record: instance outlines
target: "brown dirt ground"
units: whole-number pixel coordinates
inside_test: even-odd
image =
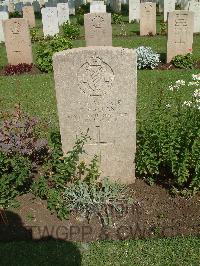
[[[149,186],[142,179],[137,179],[135,183],[129,187],[129,194],[133,199],[134,203],[123,208],[124,210],[122,214],[112,212],[113,226],[102,228],[100,221],[98,217],[93,217],[89,222],[85,219],[75,214],[70,215],[68,220],[60,220],[46,208],[46,202],[36,198],[30,193],[19,197],[20,207],[0,214],[0,241],[4,241],[18,239],[48,239],[50,238],[71,241],[80,241],[89,242],[106,239],[109,240],[117,240],[173,236],[200,235],[200,194],[188,199],[178,196],[171,196],[167,190],[157,185]]]

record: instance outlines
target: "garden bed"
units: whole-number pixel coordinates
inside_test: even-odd
[[[83,241],[88,242],[105,239],[123,240],[126,239],[150,238],[170,236],[187,236],[189,235],[200,236],[200,194],[197,194],[193,197],[188,199],[178,196],[171,196],[166,189],[158,185],[150,186],[141,179],[137,179],[135,183],[129,187],[129,196],[132,196],[134,202],[128,206],[123,206],[123,211],[121,215],[118,213],[112,213],[113,226],[102,228],[101,223],[97,217],[93,217],[89,222],[75,214],[70,215],[69,219],[61,221],[47,209],[46,202],[34,197],[31,193],[18,197],[21,207],[5,212],[8,220],[8,225],[3,224],[7,220],[1,221],[1,229],[0,240],[23,239],[41,239],[51,238],[72,241]]]

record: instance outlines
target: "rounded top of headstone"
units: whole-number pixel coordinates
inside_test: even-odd
[[[108,57],[109,55],[109,53],[124,54],[130,54],[130,56],[136,56],[136,50],[134,49],[124,48],[120,47],[104,46],[90,46],[88,47],[83,47],[70,49],[55,53],[53,56],[53,59],[54,61],[58,59],[58,60],[62,57],[66,56],[67,55],[80,53],[85,54],[83,53],[87,54],[89,52],[103,52],[108,53]]]

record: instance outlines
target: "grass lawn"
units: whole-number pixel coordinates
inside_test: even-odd
[[[0,265],[5,266],[27,266],[36,265],[41,266],[54,265],[79,266],[77,265],[90,266],[112,265],[119,266],[125,265],[150,266],[156,265],[162,266],[166,265],[173,266],[190,265],[192,266],[199,265],[200,243],[200,239],[193,237],[187,237],[185,238],[171,238],[128,241],[108,242],[100,242],[89,244],[77,244],[54,241],[42,242],[16,242],[4,244],[0,243]]]
[[[132,241],[103,242],[81,245],[67,244],[63,242],[24,242],[0,243],[0,265],[88,265],[117,265],[115,266],[127,265],[199,265],[200,243],[200,239],[193,237],[184,237],[186,238],[155,239]],[[40,74],[36,75],[26,75],[6,77],[0,76],[0,112],[12,109],[16,103],[20,103],[25,111],[40,118],[44,122],[48,125],[49,129],[54,128],[58,128],[58,121],[55,94],[53,74]],[[173,82],[179,79],[189,80],[192,74],[200,72],[197,70],[172,70],[170,71],[147,70],[138,72],[137,120],[147,115],[149,111],[157,104],[163,91]],[[142,45],[147,46],[151,46],[155,51],[166,54],[166,37],[160,35],[153,37],[142,37],[135,35],[139,28],[138,24],[130,24],[126,23],[125,28],[127,33],[126,37],[119,37],[121,29],[119,25],[113,25],[113,46],[120,46],[130,48],[135,48]],[[200,35],[194,37],[193,53],[196,58],[200,59]],[[7,64],[5,46],[0,43],[0,69]],[[82,37],[81,39],[73,41],[73,46],[78,47],[85,46],[85,42]],[[157,26],[159,30],[159,22],[162,17],[157,17]],[[34,57],[37,44],[33,44],[33,49]],[[41,26],[41,20],[38,20],[36,25]],[[81,27],[81,32],[83,35],[83,27]],[[46,130],[47,136],[50,130]],[[123,20],[127,21],[126,16]],[[185,97],[187,100],[187,93]]]

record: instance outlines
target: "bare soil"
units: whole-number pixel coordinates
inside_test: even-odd
[[[112,221],[112,226],[102,227],[102,223],[98,217],[93,217],[90,221],[74,213],[70,215],[68,220],[59,220],[55,214],[51,214],[47,207],[46,202],[36,198],[30,193],[19,197],[20,207],[9,211],[1,212],[0,219],[0,241],[32,239],[37,240],[54,238],[61,240],[90,242],[104,239],[111,240],[139,239],[144,238],[150,238],[170,236],[187,236],[189,235],[200,236],[200,194],[196,195],[191,198],[185,198],[178,196],[173,196],[169,194],[168,190],[158,185],[150,186],[140,179],[137,179],[135,183],[129,187],[130,191],[128,196],[133,198],[133,203],[122,207],[124,211],[120,214],[110,210]]]

